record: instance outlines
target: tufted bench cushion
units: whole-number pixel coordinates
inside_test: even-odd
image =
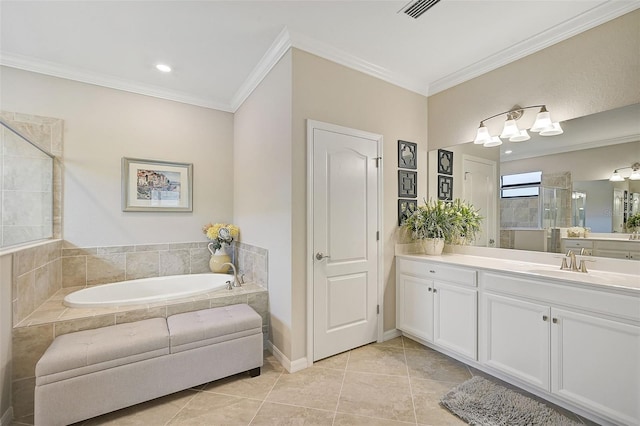
[[[151,319],[65,334],[56,338],[36,365],[36,371],[37,385],[42,385],[83,375],[169,354],[168,344],[169,335],[165,319],[161,318]]]
[[[170,353],[176,353],[211,345],[252,335],[262,333],[262,317],[246,304],[238,304],[229,306],[177,314],[166,318],[170,336]]]

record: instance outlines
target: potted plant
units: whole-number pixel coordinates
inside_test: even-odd
[[[626,227],[628,231],[628,232],[633,233],[639,230],[640,228],[640,213],[636,213],[636,214],[629,216],[626,223]]]
[[[473,206],[457,199],[452,202],[447,202],[440,200],[430,200],[417,207],[415,212],[404,222],[403,227],[410,235],[412,239],[420,241],[426,254],[441,254],[445,243],[462,244],[471,243],[480,229],[481,217]]]
[[[212,272],[217,273],[226,273],[231,267],[227,264],[231,262],[231,258],[227,251],[228,246],[239,236],[239,229],[235,225],[222,223],[217,223],[213,224],[209,223],[202,228],[203,232],[211,242],[207,246],[211,254],[209,265]]]

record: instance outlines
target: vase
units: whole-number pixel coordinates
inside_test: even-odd
[[[444,247],[444,239],[438,238],[426,238],[421,240],[421,244],[426,255],[438,255],[442,254]]]
[[[224,243],[221,248],[214,250],[212,248],[213,243],[209,243],[208,248],[211,254],[209,265],[211,272],[216,273],[226,273],[230,270],[230,265],[225,263],[231,263],[231,258],[227,251],[227,247]]]

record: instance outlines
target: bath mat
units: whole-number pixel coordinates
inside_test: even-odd
[[[492,382],[479,376],[474,377],[450,390],[447,394],[442,397],[440,403],[445,407],[470,425],[491,426],[547,425],[552,426],[581,426],[581,424],[565,416],[546,405],[514,391]]]

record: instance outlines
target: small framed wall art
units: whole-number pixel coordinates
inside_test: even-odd
[[[402,198],[417,198],[417,191],[416,186],[417,182],[417,172],[400,170],[398,172],[398,196]]]
[[[453,175],[453,153],[454,152],[442,149],[438,149],[438,174]]]
[[[414,213],[417,207],[417,200],[405,199],[398,199],[398,226],[402,226],[408,217]]]
[[[417,144],[412,142],[402,141],[404,140],[398,140],[398,167],[408,169],[417,169]]]
[[[148,212],[152,211],[159,212],[189,212],[193,210],[192,197],[193,164],[130,158],[124,157],[122,161],[122,210],[126,212]]]
[[[449,176],[438,175],[438,199],[445,201],[452,201],[453,189],[453,178]]]

